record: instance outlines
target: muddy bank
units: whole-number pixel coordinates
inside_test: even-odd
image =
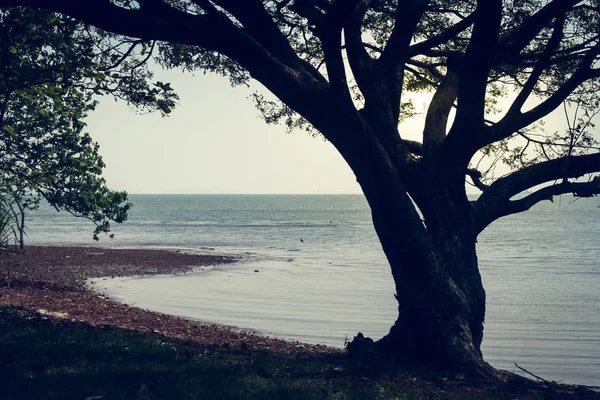
[[[266,337],[247,332],[239,331],[216,325],[205,324],[125,305],[88,290],[85,285],[85,280],[91,278],[184,273],[198,267],[235,262],[237,258],[211,255],[191,254],[173,251],[138,249],[119,249],[83,247],[30,246],[20,252],[4,254],[0,257],[0,305],[21,306],[44,314],[49,318],[62,318],[85,322],[95,325],[107,325],[147,332],[154,332],[174,337],[227,347],[244,347],[285,352],[321,352],[340,351],[319,345],[311,345]]]

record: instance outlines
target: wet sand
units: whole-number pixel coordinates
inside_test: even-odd
[[[91,247],[30,246],[19,252],[0,254],[0,306],[18,306],[33,310],[52,318],[62,318],[89,323],[98,326],[106,325],[146,332],[151,332],[223,347],[240,347],[289,353],[302,352],[330,352],[339,350],[320,345],[311,345],[298,342],[280,340],[212,324],[204,324],[200,322],[149,311],[117,302],[89,290],[84,282],[91,278],[134,276],[165,274],[178,274],[191,271],[199,267],[236,262],[237,258],[209,255],[204,255],[162,250],[136,249],[118,249]]]

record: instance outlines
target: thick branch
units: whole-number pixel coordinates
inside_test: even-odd
[[[577,69],[553,94],[540,104],[525,113],[517,113],[514,109],[503,118],[496,124],[488,128],[488,134],[483,142],[479,143],[479,148],[491,143],[501,140],[548,115],[558,107],[585,81],[595,78],[600,77],[600,70],[591,69],[592,64],[600,52],[600,42],[591,48],[580,63]]]
[[[554,53],[559,46],[563,36],[563,32],[565,21],[565,13],[556,18],[553,32],[544,51],[527,80],[523,88],[511,106],[507,114],[508,116],[521,112],[522,107],[533,91],[544,70],[548,67]]]
[[[0,0],[0,7],[13,6],[29,6],[43,8],[58,12],[63,13],[81,21],[107,31],[131,37],[147,40],[156,39],[160,40],[182,42],[182,33],[188,34],[188,39],[183,43],[198,45],[210,49],[214,49],[215,35],[211,35],[218,27],[214,20],[205,16],[188,14],[172,8],[161,2],[160,13],[156,13],[150,6],[142,7],[138,10],[131,10],[120,7],[107,0],[89,0],[84,2],[77,0]]]
[[[199,15],[189,14],[171,7],[166,3],[161,1],[143,0],[139,10],[130,10],[117,6],[108,0],[89,0],[84,2],[79,0],[0,0],[0,6],[30,6],[44,8],[68,15],[83,22],[117,34],[149,40],[156,40],[191,45],[218,52],[237,62],[279,98],[314,124],[318,124],[326,120],[325,111],[318,109],[318,104],[325,102],[329,94],[329,86],[326,80],[309,64],[298,57],[280,59],[245,30],[238,27],[228,18],[210,13]],[[155,4],[157,8],[153,8],[150,4]]]
[[[346,50],[348,58],[348,62],[358,86],[365,98],[368,98],[374,95],[374,88],[370,78],[370,74],[373,68],[373,60],[368,53],[362,40],[362,22],[367,8],[365,3],[361,2],[348,19],[344,28],[344,35]]]
[[[553,0],[543,7],[531,17],[527,19],[515,29],[509,32],[502,37],[499,44],[503,49],[500,53],[504,59],[510,55],[517,55],[537,36],[539,32],[550,24],[552,20],[561,15],[564,15],[567,11],[582,0]]]
[[[502,13],[502,0],[479,0],[475,14],[475,19],[472,36],[464,56],[464,64],[461,74],[458,90],[458,101],[456,119],[455,119],[459,134],[463,134],[466,126],[479,127],[484,125],[485,96],[489,74],[493,64]]]
[[[521,199],[510,201],[508,210],[510,214],[525,211],[529,209],[540,201],[547,200],[552,201],[553,196],[570,193],[574,194],[577,197],[593,197],[600,194],[600,178],[597,177],[587,182],[563,182],[559,183],[539,189]]]
[[[348,61],[359,88],[365,100],[365,106],[361,111],[361,115],[371,126],[375,134],[396,160],[405,158],[409,152],[400,139],[397,129],[399,114],[399,95],[402,87],[398,85],[397,75],[393,74],[393,87],[383,88],[390,81],[387,76],[382,76],[381,68],[376,68],[375,63],[366,50],[365,45],[362,41],[362,27],[363,19],[368,7],[367,1],[360,1],[356,7],[346,20],[344,28],[345,44],[348,57]],[[395,108],[391,103],[390,98],[386,96],[391,92],[397,100]]]
[[[436,78],[439,80],[443,80],[444,76],[436,67],[448,67],[447,63],[429,63],[414,59],[409,59],[406,63],[405,67],[408,71],[409,67],[407,66],[414,66],[427,71],[431,76]],[[461,56],[459,52],[451,53],[445,58],[454,60],[456,58],[460,58]],[[421,80],[425,82],[432,82],[435,87],[435,83],[430,78],[422,77]],[[415,75],[419,73],[412,69],[411,71]]]
[[[493,198],[502,197],[510,198],[519,193],[538,185],[551,181],[566,178],[575,178],[580,177],[586,174],[600,171],[600,153],[595,153],[586,155],[565,157],[542,162],[523,168],[495,181],[480,199],[483,202]]]
[[[409,152],[414,154],[414,155],[422,157],[424,154],[423,146],[422,143],[415,141],[403,139],[401,142],[402,144]]]
[[[408,52],[415,28],[429,4],[429,0],[407,0],[398,2],[396,14],[396,22],[389,39],[381,56],[377,62],[383,64],[387,63],[392,66],[403,63],[410,52]]]
[[[341,35],[341,27],[337,28],[333,26],[326,30],[321,30],[320,35],[326,68],[329,81],[333,94],[337,100],[349,106],[348,110],[355,110],[352,100],[352,97],[348,85],[348,81],[342,56]]]
[[[538,203],[545,200],[552,201],[554,196],[571,193],[576,197],[591,197],[600,195],[600,177],[596,177],[588,182],[563,182],[559,183],[539,189],[528,195],[520,199],[506,201],[502,204],[496,205],[496,208],[490,216],[494,216],[487,221],[487,225],[483,226],[478,226],[478,232],[480,232],[490,223],[499,218],[509,215],[526,211]]]
[[[489,186],[485,184],[481,181],[482,175],[482,174],[479,170],[471,168],[467,169],[467,174],[471,179],[473,183],[474,186],[479,189],[483,192],[490,188],[489,187]]]
[[[468,28],[473,24],[475,18],[475,14],[470,14],[468,16],[438,35],[410,46],[408,56],[412,57],[416,55],[423,54],[442,44],[446,43]]]
[[[324,58],[323,62],[326,66],[329,82],[332,90],[337,99],[346,105],[350,106],[350,110],[356,110],[352,103],[352,97],[350,93],[342,52],[345,46],[342,46],[342,31],[345,25],[352,22],[357,5],[362,2],[359,0],[353,0],[342,2],[317,4],[313,1],[301,0],[296,0],[292,8],[301,15],[307,15],[312,11],[318,13],[318,17],[314,24],[313,32],[321,41]],[[315,9],[317,5],[324,8],[327,12],[323,13],[319,10]]]
[[[404,65],[408,58],[410,43],[413,37],[414,30],[430,2],[429,0],[406,0],[398,2],[396,13],[396,22],[389,39],[380,58],[375,61],[375,67],[374,71],[378,94],[385,106],[390,108],[390,114],[396,123],[399,118],[401,97],[404,74]],[[369,99],[365,99],[365,104],[367,108]],[[381,105],[377,104],[376,107]]]
[[[539,163],[523,168],[495,181],[484,192],[475,203],[477,225],[479,232],[495,220],[507,214],[503,211],[511,204],[510,199],[514,196],[524,191],[547,182],[562,180],[566,183],[568,178],[577,178],[589,173],[600,172],[600,153],[585,155],[564,157]],[[582,186],[570,186],[571,188],[582,189]]]
[[[285,37],[266,10],[260,0],[246,0],[242,1],[236,0],[213,0],[215,4],[222,7],[240,21],[246,31],[258,42],[279,59],[285,63],[295,62],[297,58],[296,54]]]
[[[451,154],[457,164],[466,166],[472,154],[477,150],[474,136],[480,133],[485,124],[484,120],[485,114],[485,100],[488,77],[493,64],[500,27],[502,12],[502,0],[479,0],[475,13],[475,19],[472,36],[464,56],[464,61],[458,86],[458,96],[456,116],[446,142],[447,154]]]
[[[423,133],[423,145],[426,154],[430,154],[437,147],[442,144],[446,136],[448,118],[456,99],[459,79],[458,64],[449,57],[446,76],[441,81],[433,96],[430,104],[428,108]]]

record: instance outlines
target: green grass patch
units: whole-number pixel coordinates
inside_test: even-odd
[[[52,320],[24,309],[0,307],[0,399],[79,399],[83,400],[118,399],[286,399],[337,399],[341,400],[382,399],[412,400],[417,399],[504,399],[515,398],[510,391],[465,388],[451,389],[421,380],[414,380],[390,365],[367,365],[353,362],[342,354],[311,355],[307,354],[293,355],[237,349],[226,349],[109,327],[94,327],[83,323]]]

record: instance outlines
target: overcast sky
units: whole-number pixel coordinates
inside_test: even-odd
[[[267,126],[248,97],[252,90],[244,87],[232,88],[226,79],[215,75],[193,74],[172,71],[160,73],[156,80],[169,81],[181,98],[180,104],[169,117],[164,118],[157,114],[136,115],[124,102],[115,102],[108,98],[102,99],[100,107],[88,117],[88,132],[101,145],[100,152],[107,166],[104,173],[109,187],[134,193],[316,193],[360,193],[360,189],[350,169],[330,143],[302,132],[287,135],[284,126]]]
[[[180,103],[169,117],[164,118],[157,114],[136,115],[124,102],[115,102],[110,98],[104,98],[96,111],[88,117],[88,132],[101,145],[100,152],[107,166],[104,175],[110,188],[134,193],[249,194],[297,194],[362,193],[352,172],[332,145],[321,138],[314,138],[304,132],[287,134],[283,126],[268,126],[260,117],[249,96],[253,89],[244,87],[232,88],[227,79],[211,74],[193,74],[177,71],[160,71],[155,78],[165,82],[171,82],[181,99]],[[423,123],[420,116],[401,125],[402,134],[408,139],[418,139]],[[422,97],[415,102],[417,106],[427,100]]]

